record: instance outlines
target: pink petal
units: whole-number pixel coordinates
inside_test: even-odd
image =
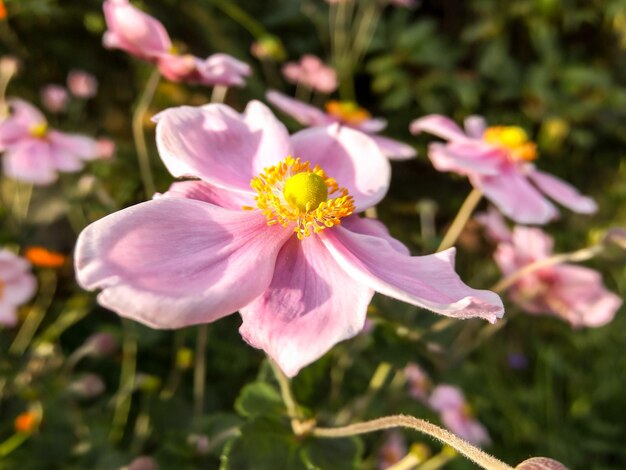
[[[172,45],[169,36],[162,23],[151,16],[130,5],[127,0],[106,0],[103,5],[104,14],[108,29],[104,39],[105,46],[119,48],[140,58],[148,60],[155,58],[157,54],[170,51]]]
[[[267,100],[272,104],[285,113],[289,115],[305,126],[324,126],[338,121],[334,118],[317,108],[301,101],[289,97],[281,93],[270,90],[266,95]]]
[[[487,212],[476,214],[475,218],[486,230],[488,238],[495,242],[506,242],[511,241],[512,234],[500,212],[494,206],[489,206]]]
[[[98,144],[96,140],[86,136],[77,134],[70,134],[52,130],[48,132],[47,138],[51,145],[60,150],[85,160],[92,160],[99,157],[99,151]]]
[[[474,419],[467,417],[462,411],[454,410],[446,410],[441,413],[441,420],[445,427],[455,434],[476,446],[488,445],[491,441],[489,435],[483,425]]]
[[[428,402],[430,407],[434,410],[440,412],[447,410],[455,410],[462,409],[466,404],[464,396],[460,389],[451,385],[445,384],[439,384],[432,391]]]
[[[410,125],[410,131],[414,134],[425,132],[429,133],[450,141],[465,141],[469,140],[461,128],[452,120],[442,115],[432,114],[412,121]]]
[[[360,217],[357,215],[353,215],[342,220],[342,225],[349,230],[353,232],[367,235],[371,235],[386,240],[394,250],[401,254],[409,256],[410,252],[406,246],[396,239],[392,237],[384,224],[378,220],[369,218]]]
[[[354,280],[340,268],[316,235],[300,241],[294,236],[284,245],[277,258],[275,273],[270,286],[261,296],[240,311],[243,321],[240,331],[245,340],[255,347],[265,350],[289,377],[296,375],[300,369],[318,359],[337,343],[358,334],[364,326],[367,307],[373,295],[373,291]]]
[[[57,180],[57,174],[53,162],[53,157],[48,143],[39,139],[29,139],[15,145],[5,152],[2,159],[4,174],[9,177],[18,180],[30,182],[39,185],[47,185]]]
[[[370,118],[372,119],[367,119],[361,122],[357,125],[350,126],[368,134],[372,134],[377,133],[383,130],[387,127],[387,120],[380,118]]]
[[[527,174],[531,180],[542,192],[561,204],[566,207],[576,212],[587,214],[597,212],[597,206],[594,200],[581,194],[572,186],[560,179],[550,174],[534,169]]]
[[[183,81],[187,80],[195,74],[197,69],[197,65],[199,61],[196,57],[189,55],[179,55],[168,53],[162,53],[157,56],[157,65],[162,76],[172,81]]]
[[[377,135],[370,135],[370,136],[378,146],[382,153],[392,160],[405,160],[413,158],[417,155],[416,150],[411,146],[402,142],[392,139]]]
[[[97,298],[101,304],[123,316],[128,317],[155,328],[175,328],[213,321],[237,310],[258,297],[270,284],[278,251],[292,233],[279,226],[267,227],[265,218],[256,212],[232,211],[195,200],[179,198],[161,198],[128,208],[110,215],[88,226],[79,236],[75,256],[77,278],[80,285],[87,290],[104,289]]]
[[[388,160],[381,152],[376,144],[368,135],[347,127],[336,124],[323,128],[312,128],[301,131],[292,136],[294,155],[321,167],[329,177],[335,178],[340,187],[345,187],[354,198],[357,211],[361,211],[378,203],[387,192],[390,180],[390,165]]]
[[[26,302],[33,297],[37,287],[37,283],[35,277],[29,272],[24,272],[17,274],[10,280],[3,280],[3,291],[0,300],[2,302],[17,306]]]
[[[198,65],[199,74],[203,77],[202,83],[213,85],[234,86],[241,87],[245,85],[245,77],[249,76],[252,72],[249,65],[227,54],[219,53],[210,56]]]
[[[242,206],[248,206],[255,207],[256,205],[252,196],[245,193],[237,193],[216,187],[199,180],[193,181],[174,182],[165,193],[161,195],[157,194],[153,198],[166,197],[179,197],[204,201],[223,208],[234,210],[241,210]]]
[[[45,124],[47,121],[44,115],[33,105],[23,100],[16,98],[10,98],[8,101],[11,107],[11,115],[9,119],[18,123],[26,128],[34,127],[41,124]]]
[[[484,176],[476,175],[470,177],[472,184],[483,192],[486,197],[505,215],[515,221],[522,224],[544,224],[557,217],[558,213],[555,207],[546,199],[529,183],[525,177],[512,168],[495,176]]]
[[[467,117],[464,121],[464,127],[467,135],[474,139],[482,139],[484,133],[487,128],[487,124],[485,120],[482,116],[472,115]]]
[[[623,302],[621,298],[605,288],[602,283],[602,279],[599,273],[591,269],[579,266],[567,265],[560,265],[553,268],[554,272],[558,279],[549,293],[548,305],[556,308],[556,312],[575,327],[580,327],[584,326],[591,327],[603,326],[611,321]]]
[[[518,257],[531,262],[551,256],[553,252],[553,239],[539,228],[516,226],[513,230],[512,240]]]
[[[7,327],[14,327],[18,322],[17,310],[15,305],[3,302],[0,301],[0,325],[3,325]]]
[[[480,174],[483,175],[497,175],[502,172],[502,164],[503,160],[502,151],[491,146],[474,143],[469,142],[434,143],[430,144],[428,155],[435,168],[440,171],[449,171],[464,175]]]
[[[248,106],[244,115],[240,115],[227,105],[212,104],[201,107],[184,106],[165,110],[157,116],[156,138],[160,155],[169,171],[175,176],[194,176],[216,186],[233,191],[253,194],[250,185],[251,179],[262,171],[264,167],[274,164],[291,154],[291,149],[286,129],[271,113],[265,105],[253,101]]]
[[[483,318],[493,323],[502,316],[504,311],[500,298],[492,292],[473,289],[463,283],[454,270],[454,249],[428,256],[418,257],[410,257],[396,251],[389,242],[379,237],[351,232],[346,228],[339,226],[321,233],[320,237],[340,266],[354,279],[381,293],[420,307],[425,308],[444,315],[462,319],[477,317]]]

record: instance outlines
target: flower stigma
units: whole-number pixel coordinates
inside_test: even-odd
[[[275,165],[264,169],[263,173],[251,180],[251,186],[257,193],[255,199],[257,206],[266,218],[268,225],[280,224],[284,227],[294,226],[294,230],[299,240],[341,223],[340,219],[353,213],[355,208],[353,199],[345,188],[341,188],[333,178],[328,177],[318,165],[311,169],[309,161],[301,162],[299,158],[288,157]],[[243,205],[243,210],[254,210],[255,208]]]
[[[326,103],[325,108],[328,113],[343,122],[348,124],[357,125],[370,118],[371,116],[369,112],[363,108],[359,107],[354,101],[343,101],[331,100]]]
[[[30,128],[29,132],[32,137],[39,138],[43,138],[45,137],[47,133],[48,127],[47,123],[43,122],[35,125]]]
[[[525,130],[517,126],[494,126],[486,129],[482,138],[488,143],[496,145],[508,150],[510,155],[514,160],[531,161],[537,159],[537,152],[536,145],[530,141],[528,135]]]

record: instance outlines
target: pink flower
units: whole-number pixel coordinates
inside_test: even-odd
[[[36,281],[34,276],[30,272],[30,264],[22,258],[5,249],[0,249],[0,324],[7,326],[14,326],[17,322],[17,315],[16,311],[18,306],[24,303],[32,297],[36,289]]]
[[[474,418],[472,411],[467,403],[461,390],[451,385],[445,384],[440,384],[434,388],[429,399],[429,404],[432,409],[440,414],[440,418],[445,427],[470,443],[477,446],[486,445],[490,443],[490,438],[488,433],[484,426]]]
[[[88,226],[78,238],[75,260],[78,282],[86,289],[103,289],[98,298],[100,304],[120,314],[156,328],[176,328],[213,321],[239,310],[243,321],[240,332],[250,345],[265,350],[290,377],[315,360],[338,342],[356,335],[363,329],[368,304],[375,290],[398,299],[456,318],[481,317],[493,322],[504,313],[499,297],[491,292],[472,289],[462,283],[453,268],[454,249],[426,257],[411,257],[403,245],[389,236],[382,223],[353,215],[380,201],[389,186],[390,170],[389,162],[365,134],[337,125],[305,130],[290,137],[285,127],[260,102],[251,102],[242,115],[224,105],[172,108],[157,117],[157,145],[165,165],[175,177],[191,176],[201,179],[175,183],[167,194],[108,216]]]
[[[533,271],[519,279],[509,290],[509,295],[513,301],[526,311],[533,314],[549,314],[559,317],[568,322],[574,327],[590,327],[601,326],[611,321],[623,302],[619,297],[604,288],[600,274],[594,270],[570,264],[560,264],[546,267]],[[529,264],[550,257],[553,253],[553,239],[539,229],[520,226],[515,226],[512,232],[503,230],[504,223],[498,216],[495,210],[489,216],[482,215],[477,219],[496,235],[495,240],[499,242],[494,257],[504,276],[510,275]],[[495,231],[491,228],[494,224],[500,227]]]
[[[109,138],[101,137],[96,140],[97,150],[97,154],[103,159],[111,159],[115,155],[116,149],[116,145],[114,141]]]
[[[419,401],[426,401],[431,387],[431,382],[428,375],[421,367],[414,363],[410,363],[405,366],[404,372],[409,388],[409,394],[415,399]]]
[[[49,184],[57,180],[57,172],[74,172],[82,169],[84,160],[91,160],[98,157],[99,148],[96,141],[88,137],[76,134],[69,134],[50,129],[45,118],[37,108],[22,100],[13,98],[9,100],[12,110],[12,115],[0,123],[0,152],[5,152],[2,159],[4,172],[8,177],[41,185]]]
[[[91,98],[96,95],[98,87],[98,82],[95,76],[87,72],[80,70],[73,70],[68,74],[67,81],[67,87],[74,96],[82,98]]]
[[[47,110],[52,113],[60,113],[66,110],[69,97],[67,90],[63,86],[52,84],[42,87],[41,92],[41,99],[42,103]]]
[[[398,6],[412,9],[417,7],[418,3],[417,0],[388,0],[389,4],[393,6]]]
[[[245,84],[244,77],[249,76],[251,71],[248,65],[226,54],[215,54],[203,60],[189,54],[181,55],[177,54],[165,27],[157,20],[129,4],[127,0],[105,0],[103,7],[108,29],[103,38],[104,47],[121,49],[141,59],[151,62],[156,62],[162,75],[172,81],[184,81],[209,85],[241,86]]]
[[[591,198],[581,195],[575,188],[554,176],[537,170],[531,162],[537,155],[535,144],[530,142],[524,130],[518,127],[495,126],[487,128],[483,118],[476,116],[468,117],[465,122],[466,133],[449,118],[439,115],[431,115],[412,121],[410,128],[414,134],[424,131],[446,139],[448,143],[432,143],[429,148],[429,156],[435,168],[441,171],[450,171],[468,176],[472,185],[482,191],[487,198],[496,205],[501,212],[518,223],[529,224],[544,224],[558,216],[558,210],[545,198],[544,194],[574,211],[581,213],[594,213],[597,209],[596,204]]]
[[[403,160],[415,157],[417,153],[413,147],[398,141],[377,135],[381,131],[388,125],[384,119],[374,118],[364,109],[352,102],[329,101],[326,105],[326,113],[315,107],[275,91],[268,91],[267,100],[282,111],[291,116],[303,125],[312,127],[325,126],[335,123],[363,132],[369,135],[388,158],[395,160]]]
[[[316,56],[308,54],[301,57],[300,62],[289,62],[283,66],[282,71],[284,76],[290,83],[299,84],[311,89],[324,93],[331,93],[336,90],[338,85],[336,73],[333,68],[327,66]]]

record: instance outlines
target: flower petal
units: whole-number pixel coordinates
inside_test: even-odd
[[[562,180],[550,174],[534,169],[529,172],[529,177],[532,181],[542,192],[561,204],[566,207],[576,212],[587,214],[597,212],[597,206],[593,199],[583,195],[574,187]]]
[[[405,160],[413,158],[418,154],[412,146],[402,142],[382,136],[369,134],[371,139],[377,144],[382,153],[392,160]]]
[[[160,198],[116,212],[88,226],[79,236],[75,257],[78,283],[87,290],[103,289],[98,298],[101,304],[123,316],[131,318],[155,328],[174,328],[213,321],[237,310],[256,298],[268,287],[272,277],[277,253],[291,232],[279,227],[267,227],[265,218],[254,212],[232,211],[195,200],[179,198]]]
[[[267,100],[276,107],[302,124],[306,126],[323,126],[331,124],[338,121],[336,119],[328,115],[319,109],[301,101],[289,97],[276,91],[270,90],[266,95]]]
[[[277,258],[274,276],[269,287],[259,298],[240,310],[243,321],[240,332],[248,343],[267,352],[288,376],[295,376],[300,369],[319,358],[337,343],[358,334],[362,329],[365,321],[367,307],[373,295],[372,290],[354,280],[340,268],[316,235],[300,241],[294,236],[284,245]]]
[[[398,252],[384,239],[374,236],[355,233],[340,226],[323,232],[319,235],[339,265],[354,279],[381,293],[409,303],[444,315],[462,319],[478,317],[494,322],[503,315],[504,310],[500,298],[492,292],[473,289],[463,283],[454,270],[454,248],[430,256],[410,257]]]
[[[165,197],[179,197],[207,202],[220,207],[233,210],[240,210],[244,205],[249,206],[255,206],[254,198],[246,193],[237,193],[213,186],[200,180],[174,182],[164,194],[155,194],[154,198]]]
[[[259,102],[253,101],[248,106],[243,116],[226,105],[212,104],[201,107],[184,106],[165,110],[157,116],[157,144],[161,158],[170,172],[175,176],[192,176],[199,177],[209,183],[222,188],[252,194],[249,181],[267,166],[272,165],[288,156],[291,152],[287,130],[272,114],[267,107]]]
[[[372,134],[377,133],[383,130],[387,127],[387,120],[382,118],[370,118],[351,126],[359,130],[368,134]]]
[[[389,186],[391,169],[388,159],[384,156],[374,141],[367,135],[359,131],[335,124],[322,128],[312,128],[301,131],[292,136],[294,155],[321,167],[329,177],[335,178],[340,187],[345,187],[354,198],[357,211],[361,211],[378,203],[385,195]]]
[[[507,170],[496,176],[489,176],[471,175],[470,179],[473,185],[482,191],[487,198],[505,215],[515,221],[522,224],[544,224],[557,217],[558,213],[555,207],[534,188],[523,175],[519,174],[515,169]]]
[[[468,137],[463,131],[453,120],[445,116],[436,114],[432,114],[412,121],[410,125],[410,131],[414,134],[425,132],[429,133],[450,141],[465,141],[470,139]]]
[[[464,121],[464,126],[466,134],[470,137],[474,139],[482,139],[484,133],[487,128],[487,124],[485,120],[482,116],[472,115],[467,117]]]
[[[3,169],[6,176],[18,180],[30,182],[40,185],[47,185],[57,180],[57,174],[54,165],[50,147],[47,142],[37,139],[29,139],[13,146],[4,153],[3,158]]]
[[[510,230],[500,212],[495,207],[490,205],[486,212],[476,214],[475,218],[485,229],[489,239],[494,242],[507,242],[511,241],[512,235]]]
[[[396,239],[392,237],[384,224],[378,220],[369,218],[359,217],[358,215],[354,215],[341,220],[343,226],[353,232],[367,235],[371,235],[385,240],[390,244],[393,249],[399,253],[409,256],[410,252],[406,246]]]
[[[498,175],[502,170],[502,151],[491,146],[473,143],[474,142],[452,142],[447,144],[437,143],[433,143],[429,145],[429,150],[428,155],[435,168],[440,171],[449,171],[464,175],[480,174],[485,175]]]

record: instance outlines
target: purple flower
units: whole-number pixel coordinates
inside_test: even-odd
[[[465,132],[453,121],[443,115],[429,115],[411,122],[410,130],[414,133],[427,132],[438,136],[448,141],[447,143],[432,143],[429,147],[429,157],[436,168],[441,171],[451,171],[468,177],[472,185],[481,191],[505,215],[518,223],[529,224],[544,224],[558,216],[558,210],[543,196],[545,195],[576,212],[583,213],[594,213],[598,208],[591,198],[583,196],[569,184],[547,173],[541,172],[531,163],[537,156],[536,145],[529,140],[525,131],[518,127],[503,126],[487,127],[483,117],[471,116],[465,120]]]
[[[311,127],[324,126],[335,123],[366,133],[374,140],[384,154],[389,158],[395,160],[405,160],[416,156],[416,151],[412,146],[376,134],[385,128],[387,124],[384,119],[372,118],[369,112],[352,102],[329,101],[326,105],[326,112],[308,104],[275,91],[268,91],[267,100],[282,111],[291,116],[303,125]]]
[[[69,97],[67,90],[62,85],[50,84],[41,88],[41,101],[46,110],[55,114],[63,112],[66,110]]]
[[[459,318],[481,317],[493,322],[504,314],[500,298],[491,292],[472,289],[462,283],[453,268],[454,249],[424,257],[411,257],[406,247],[392,238],[380,222],[361,218],[354,214],[379,202],[387,190],[390,176],[389,163],[373,141],[363,133],[335,125],[305,130],[290,137],[285,127],[260,102],[251,102],[242,115],[224,105],[172,108],[157,117],[157,143],[162,160],[175,177],[192,176],[200,180],[175,183],[167,194],[108,216],[88,226],[78,238],[75,260],[78,282],[86,289],[102,289],[98,302],[117,313],[156,328],[175,328],[214,321],[239,309],[243,322],[239,332],[250,345],[265,350],[290,377],[325,353],[337,342],[355,336],[363,329],[367,307],[375,291],[448,316]]]

